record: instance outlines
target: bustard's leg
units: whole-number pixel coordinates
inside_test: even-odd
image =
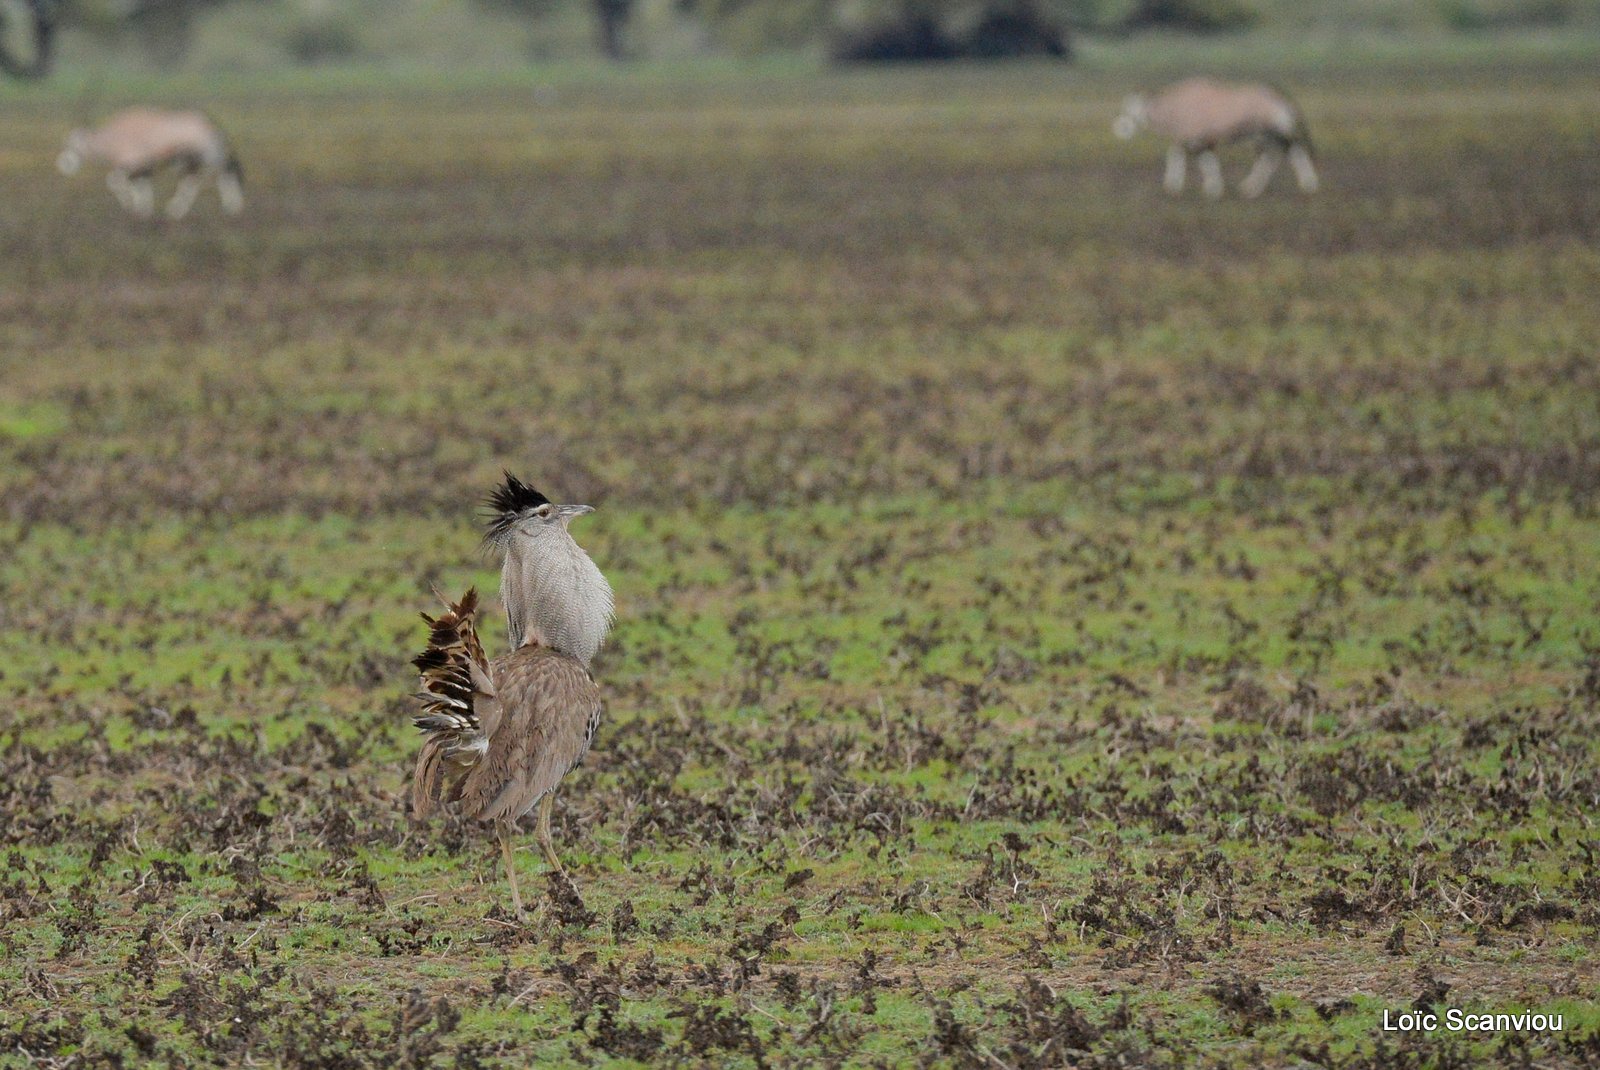
[[[520,895],[517,880],[515,862],[511,844],[511,823],[504,821],[496,821],[496,828],[502,850],[506,875],[510,886],[515,914],[519,920],[524,920],[525,914]]]
[[[1284,148],[1279,144],[1273,143],[1262,150],[1251,170],[1240,185],[1240,193],[1247,198],[1254,198],[1260,195],[1279,167],[1284,157]]]
[[[1201,174],[1203,190],[1206,196],[1212,199],[1220,198],[1224,192],[1224,184],[1220,162],[1214,151],[1206,150],[1197,155],[1197,164]]]
[[[1288,157],[1302,190],[1308,193],[1315,192],[1319,187],[1319,178],[1309,153],[1303,145],[1295,144],[1288,150]]]
[[[1165,175],[1163,181],[1167,191],[1174,194],[1181,193],[1184,187],[1187,163],[1187,151],[1180,146],[1174,145],[1168,151]]]
[[[537,833],[539,842],[546,860],[555,873],[566,876],[564,868],[554,848],[551,837],[550,824],[553,802],[553,792],[546,794],[540,804]]]

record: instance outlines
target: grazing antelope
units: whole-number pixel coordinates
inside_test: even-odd
[[[1171,139],[1164,181],[1169,192],[1178,193],[1183,190],[1188,157],[1195,156],[1205,194],[1215,199],[1224,193],[1224,183],[1216,149],[1223,144],[1247,140],[1257,144],[1261,152],[1239,188],[1243,197],[1258,197],[1287,155],[1302,191],[1314,193],[1319,184],[1308,131],[1299,109],[1281,92],[1260,84],[1231,85],[1205,78],[1193,78],[1174,83],[1150,97],[1140,94],[1128,97],[1112,131],[1125,141],[1146,127]]]
[[[169,165],[179,168],[183,174],[165,212],[175,221],[187,214],[207,177],[214,177],[223,209],[233,215],[243,208],[242,176],[239,164],[224,134],[206,115],[197,111],[170,111],[136,107],[118,112],[96,128],[71,130],[56,165],[63,175],[74,175],[88,160],[108,164],[107,185],[123,207],[141,218],[148,218],[155,210],[151,174]]]
[[[558,505],[509,474],[488,501],[494,511],[484,543],[503,554],[501,589],[512,651],[489,662],[475,632],[476,592],[471,590],[437,619],[423,615],[431,630],[428,648],[413,661],[420,672],[424,713],[413,722],[426,734],[413,776],[412,813],[425,818],[444,792],[468,817],[495,824],[516,912],[523,915],[510,839],[515,822],[538,806],[538,841],[553,872],[564,872],[551,840],[550,821],[553,794],[559,782],[587,753],[601,718],[601,696],[588,667],[610,628],[613,612],[612,590],[602,574],[567,531],[571,520],[594,510],[587,505]]]

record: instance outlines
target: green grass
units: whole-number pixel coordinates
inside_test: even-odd
[[[1309,74],[1300,94],[1318,137],[1327,191],[1209,204],[1159,193],[1160,145],[1114,143],[1105,128],[1130,68],[676,78],[660,73],[588,79],[534,110],[518,76],[457,90],[424,81],[294,82],[222,94],[215,106],[245,153],[251,207],[232,224],[208,201],[182,226],[128,221],[92,177],[64,183],[49,169],[72,95],[13,89],[0,129],[0,648],[1,1066],[42,1059],[182,1065],[798,1064],[1359,1066],[1582,1063],[1596,1042],[1600,681],[1600,382],[1594,79],[1573,65],[1522,55],[1498,81],[1489,58],[1456,56],[1430,86],[1421,69]],[[411,675],[432,590],[495,589],[472,513],[504,466],[599,510],[574,529],[618,590],[619,626],[596,665],[608,711],[594,751],[557,800],[557,837],[581,898],[555,895],[528,837],[517,860],[540,919],[516,926],[492,840],[452,815],[415,825],[406,815]],[[1514,1038],[1383,1036],[1381,1013],[1441,998],[1447,1006],[1562,1012],[1565,1034]]]

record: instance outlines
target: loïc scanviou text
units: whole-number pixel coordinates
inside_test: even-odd
[[[1562,1032],[1564,1028],[1563,1015],[1527,1012],[1505,1013],[1470,1013],[1457,1008],[1448,1008],[1441,1014],[1430,1011],[1384,1011],[1382,1029],[1386,1032],[1434,1033],[1442,1031],[1452,1033],[1488,1033],[1521,1032],[1549,1033]]]

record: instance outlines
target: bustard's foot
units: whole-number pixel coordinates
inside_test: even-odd
[[[533,927],[542,922],[546,913],[546,904],[543,899],[539,899],[531,908],[525,907],[518,907],[514,915],[516,922],[523,927]]]
[[[515,931],[534,929],[540,925],[547,913],[547,907],[541,897],[530,904],[516,904],[503,902],[492,905],[485,916],[485,920],[496,925]]]

